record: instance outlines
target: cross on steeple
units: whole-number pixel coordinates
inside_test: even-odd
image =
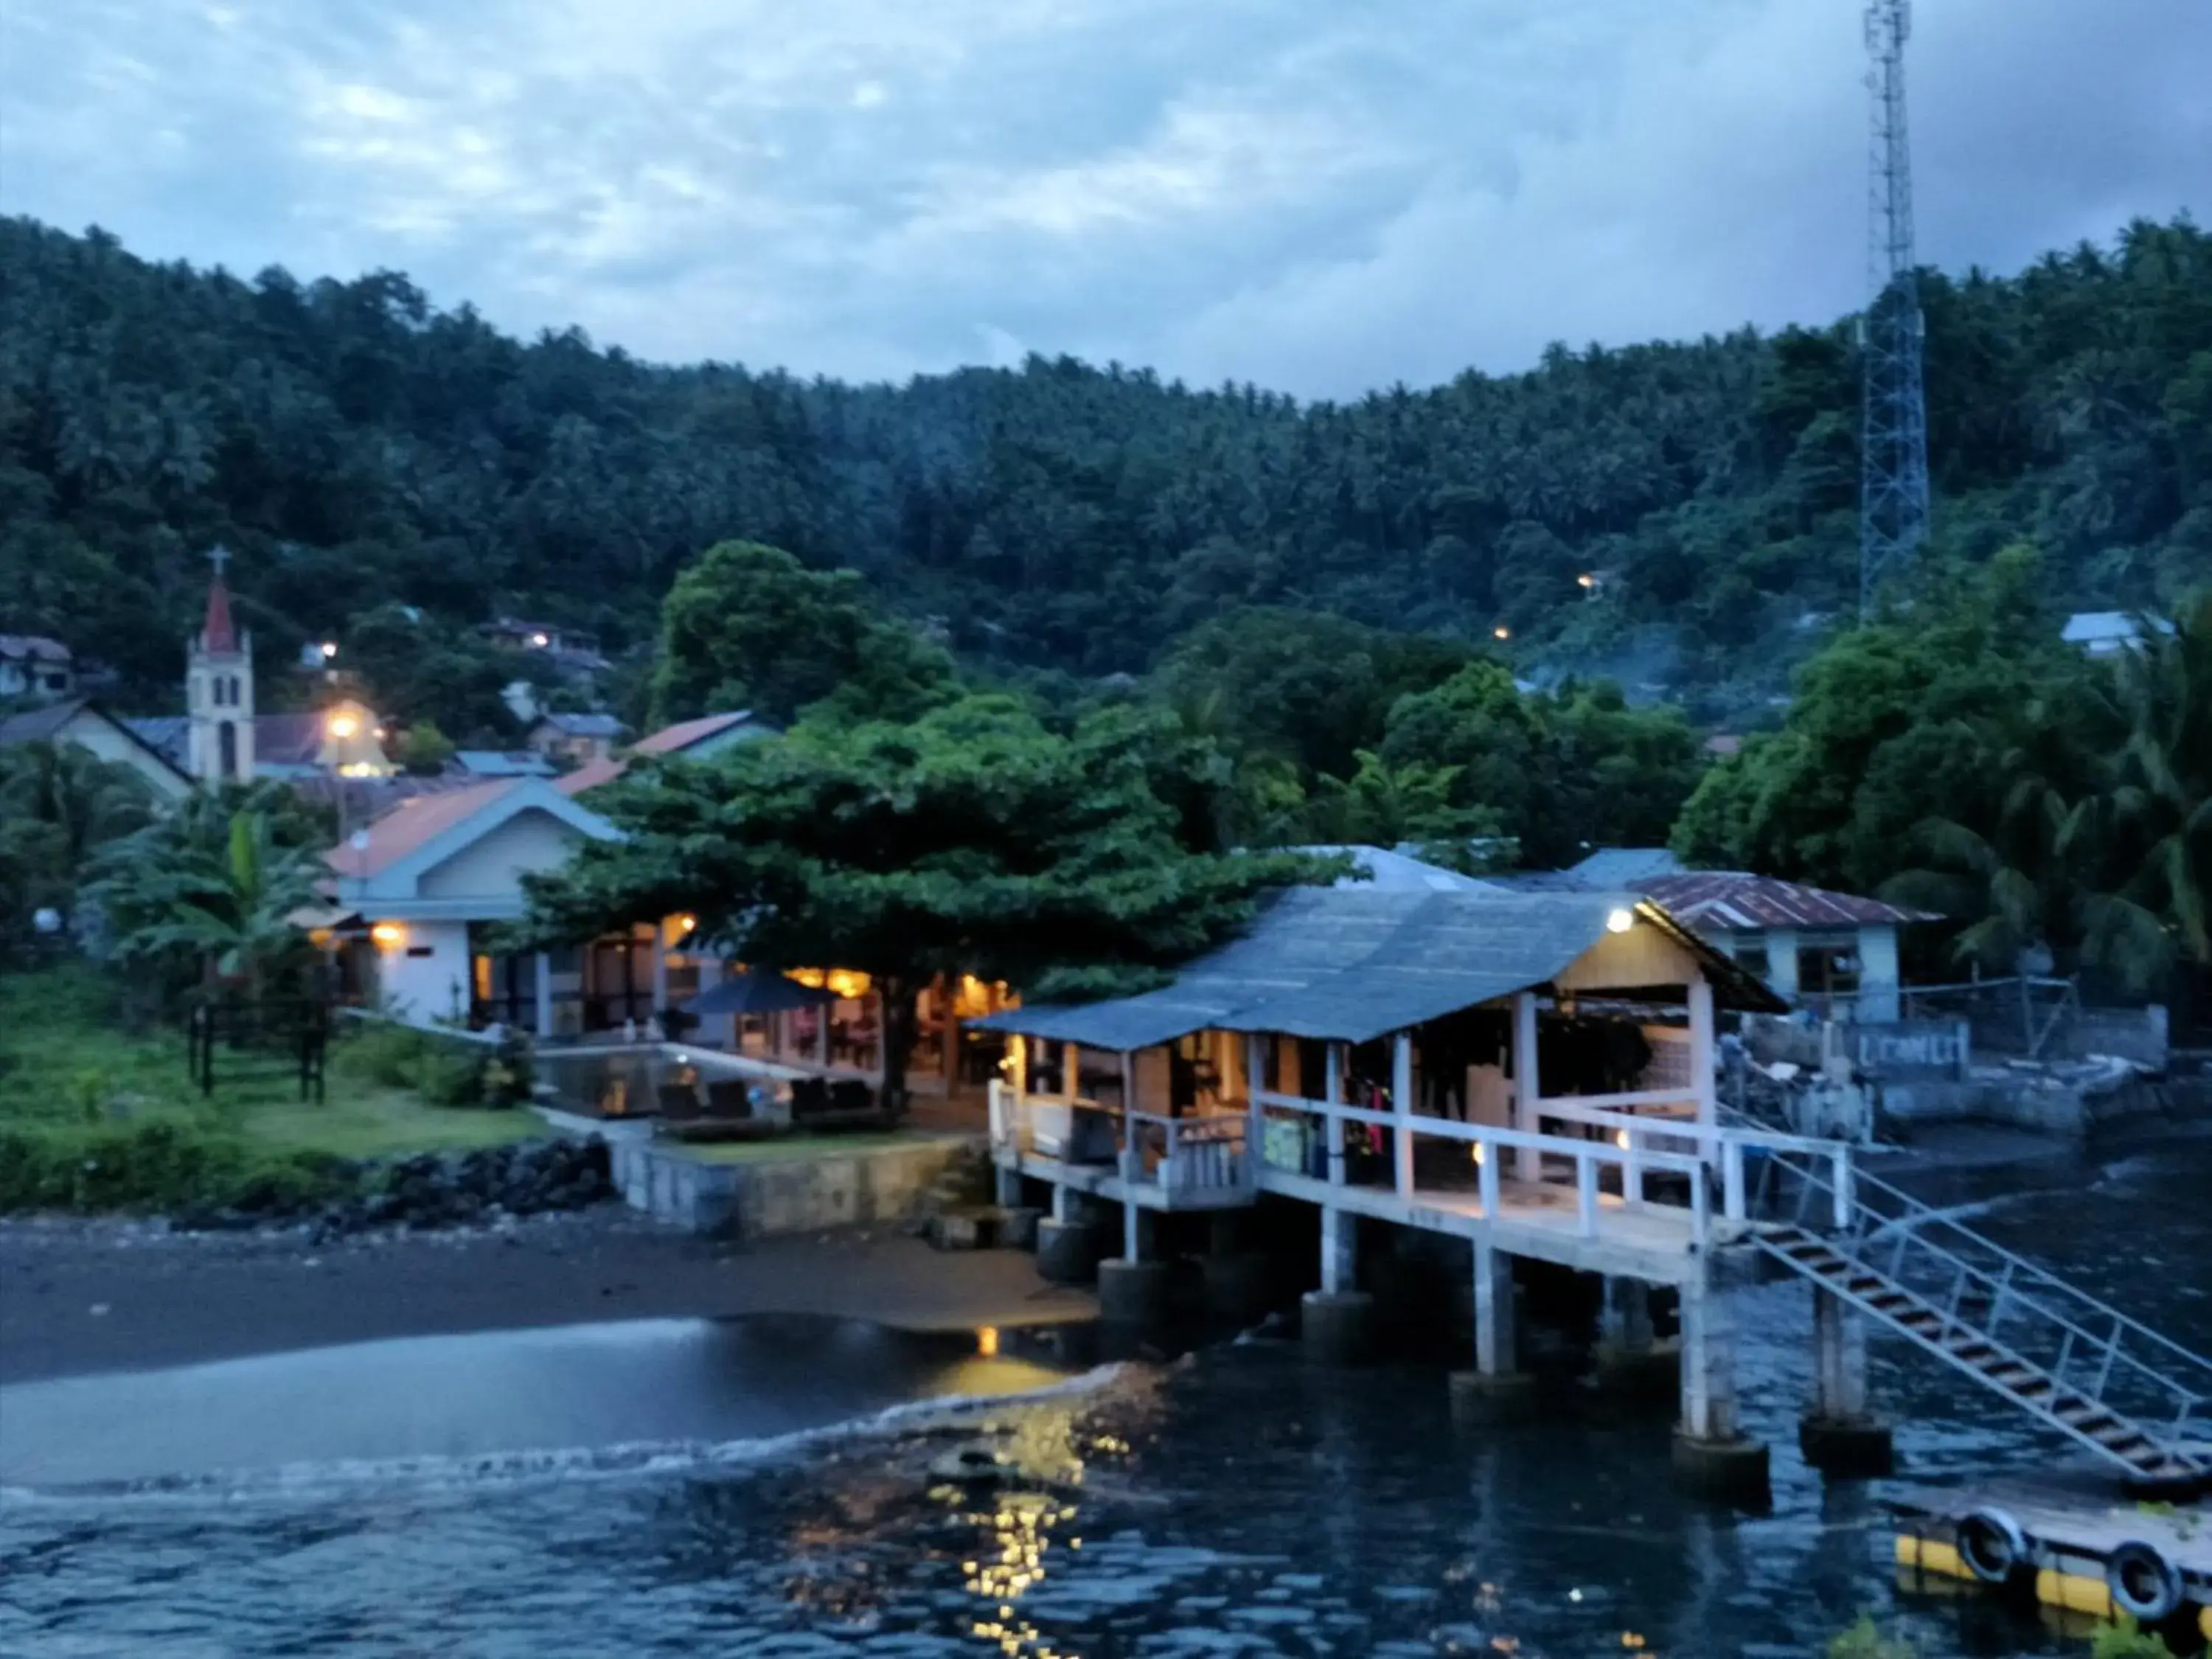
[[[213,566],[218,580],[223,576],[225,568],[232,556],[227,547],[218,544],[210,550],[205,556]]]

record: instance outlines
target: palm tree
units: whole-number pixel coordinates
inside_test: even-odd
[[[2130,731],[2118,764],[2118,780],[2106,804],[2112,836],[2127,864],[2116,890],[2096,903],[2092,918],[2092,946],[2139,988],[2186,963],[2200,974],[2212,968],[2212,589],[2185,603],[2170,628],[2148,617],[2137,617],[2138,645],[2121,656],[2116,668],[2118,696]]]
[[[121,953],[146,959],[188,953],[200,960],[204,976],[243,984],[250,998],[258,996],[271,970],[305,949],[305,939],[291,915],[318,901],[318,884],[326,873],[310,851],[283,848],[276,839],[264,813],[241,809],[229,814],[218,842],[204,834],[205,824],[184,817],[177,826],[156,825],[115,849],[96,895],[118,926]]]

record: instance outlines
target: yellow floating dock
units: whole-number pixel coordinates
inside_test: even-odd
[[[1905,1576],[1972,1583],[2036,1601],[2051,1608],[2107,1620],[2124,1613],[2186,1644],[2192,1636],[2212,1644],[2212,1507],[2137,1503],[2047,1488],[1916,1489],[1897,1498],[1896,1561]]]

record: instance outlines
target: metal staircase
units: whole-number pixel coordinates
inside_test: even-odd
[[[1829,1165],[1790,1152],[1769,1153],[1757,1182],[1751,1237],[1767,1254],[2088,1449],[2142,1486],[2188,1486],[2212,1481],[2212,1363],[1893,1187],[1854,1170],[1841,1205]]]

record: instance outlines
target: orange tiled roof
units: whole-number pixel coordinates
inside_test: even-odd
[[[358,833],[367,836],[367,847],[356,849],[349,839],[325,853],[325,860],[344,879],[368,879],[384,872],[397,862],[419,850],[438,835],[464,821],[526,781],[507,779],[404,799]]]

